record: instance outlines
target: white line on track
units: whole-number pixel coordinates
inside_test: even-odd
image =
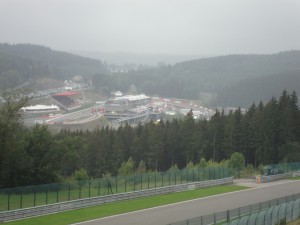
[[[154,209],[172,206],[190,202],[196,201],[200,199],[205,199],[217,197],[222,196],[229,195],[233,193],[245,192],[250,191],[256,189],[266,188],[272,186],[276,186],[289,183],[298,182],[300,181],[298,180],[292,180],[290,181],[282,182],[274,184],[267,185],[256,187],[252,187],[248,189],[231,192],[220,194],[204,197],[195,199],[178,202],[165,205],[148,208],[130,212],[124,213],[119,214],[105,217],[100,218],[86,221],[77,223],[74,223],[74,225],[76,225],[83,224],[100,220],[108,219],[126,215],[130,215],[132,214]],[[242,184],[239,185],[242,186]]]

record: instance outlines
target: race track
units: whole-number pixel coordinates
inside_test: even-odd
[[[246,190],[198,199],[178,203],[159,207],[152,208],[119,215],[108,217],[86,222],[77,223],[83,225],[165,225],[176,222],[201,216],[236,208],[285,196],[300,192],[300,181],[278,181],[280,182],[275,182],[265,185],[263,184],[257,187]]]

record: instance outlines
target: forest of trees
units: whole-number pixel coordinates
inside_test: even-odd
[[[133,127],[125,124],[117,129],[106,127],[101,129],[71,132],[67,130],[63,130],[57,134],[51,133],[46,126],[37,125],[32,128],[25,128],[20,120],[19,108],[27,102],[25,97],[4,93],[3,97],[4,101],[0,108],[0,187],[9,187],[56,182],[62,181],[81,169],[86,170],[89,177],[94,178],[108,174],[117,175],[122,164],[130,159],[134,164],[134,170],[137,170],[140,164],[145,164],[146,170],[159,171],[164,171],[175,165],[179,168],[185,168],[189,162],[198,163],[201,158],[218,162],[229,158],[235,151],[244,155],[246,165],[251,164],[256,167],[261,164],[300,161],[300,112],[298,106],[298,101],[296,93],[289,94],[287,91],[283,91],[279,99],[273,98],[267,103],[254,104],[243,114],[240,108],[226,115],[223,111],[216,111],[215,115],[209,120],[194,120],[192,110],[182,119],[174,119],[170,121],[151,122]]]

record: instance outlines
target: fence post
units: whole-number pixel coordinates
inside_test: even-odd
[[[293,202],[291,213],[291,221],[293,221],[293,213],[295,202]]]
[[[148,190],[150,188],[149,183],[150,182],[149,179],[149,174],[147,172],[147,176],[148,186]]]
[[[190,182],[189,181],[189,173],[187,168],[186,172],[187,170],[187,179],[186,183]]]
[[[21,193],[20,198],[20,209],[22,209],[23,195],[22,191]]]
[[[134,190],[135,192],[135,174],[133,177],[133,182]]]
[[[100,190],[101,185],[100,181],[101,183],[100,179],[98,182],[98,196],[100,196]]]
[[[10,209],[10,193],[8,193],[8,203],[7,208],[9,212]]]
[[[36,190],[34,190],[34,208],[36,205]]]
[[[300,211],[299,209],[298,215],[299,218],[300,216]],[[300,200],[299,202],[299,207],[300,209]]]
[[[155,189],[156,187],[156,171],[154,175],[155,175]]]
[[[91,196],[91,180],[89,180],[89,199]]]
[[[116,189],[115,191],[117,194],[118,190],[118,179],[116,175]]]
[[[57,187],[56,199],[58,204],[58,202],[59,192],[58,194],[59,191]]]
[[[79,199],[81,199],[81,185],[79,183]]]
[[[273,212],[275,208],[275,206],[274,206],[271,212],[270,219],[271,220],[271,224],[274,224],[272,223],[273,221]]]
[[[214,213],[214,225],[216,225],[216,213]]]
[[[195,181],[194,172],[194,168],[192,171],[192,177],[193,183]]]
[[[203,225],[203,216],[201,216],[200,220],[201,218],[201,225]]]
[[[181,178],[181,185],[182,183],[182,170],[180,170]]]
[[[231,211],[227,210],[227,224],[230,220],[230,212]]]
[[[127,187],[126,176],[125,177],[125,194],[126,192]]]
[[[285,215],[285,224],[287,221],[287,212],[288,204],[286,204]],[[293,206],[292,209],[293,211]],[[279,216],[279,211],[278,214]],[[280,224],[280,221],[279,222]]]
[[[254,225],[256,225],[257,219],[259,215],[259,212],[257,212],[255,219]]]
[[[262,224],[265,224],[265,220],[267,209],[264,214],[264,223]]]
[[[71,191],[70,183],[68,183],[68,199],[70,202],[70,189]]]
[[[214,166],[214,179],[216,179],[216,168]]]
[[[48,188],[47,186],[46,193],[46,206],[48,203]]]
[[[223,177],[222,178],[226,177],[225,176],[225,169],[226,168],[222,167]]]
[[[262,209],[262,203],[260,201],[260,210],[259,211],[263,210]]]
[[[162,183],[162,187],[164,187],[164,182],[163,177],[164,173],[162,172],[161,171]]]
[[[175,186],[176,184],[177,174],[177,170],[175,170]]]
[[[142,186],[143,181],[142,176],[144,175],[140,175],[141,188],[139,189],[142,190],[143,189]]]

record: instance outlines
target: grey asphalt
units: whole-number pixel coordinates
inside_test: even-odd
[[[298,193],[300,192],[300,181],[289,181],[285,180],[264,184],[257,184],[251,180],[238,180],[233,182],[240,185],[252,187],[251,189],[208,197],[173,204],[147,209],[113,216],[80,223],[77,224],[86,225],[164,225],[180,221],[214,213],[249,205]]]

